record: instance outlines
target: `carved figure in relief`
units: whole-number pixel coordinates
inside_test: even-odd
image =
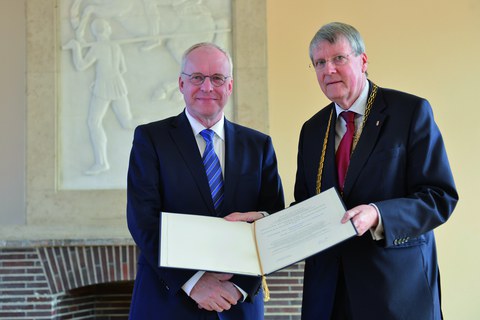
[[[122,127],[126,129],[133,129],[135,125],[130,109],[130,104],[128,98],[128,91],[123,78],[122,74],[126,72],[126,66],[124,56],[120,47],[117,43],[110,41],[111,27],[107,21],[103,19],[95,19],[91,25],[92,32],[96,39],[95,43],[83,45],[89,47],[85,55],[83,55],[82,46],[79,41],[72,39],[63,48],[72,50],[73,62],[77,70],[82,71],[94,65],[95,65],[95,80],[92,87],[92,91],[88,115],[88,127],[94,155],[94,163],[91,168],[85,171],[84,174],[91,175],[95,175],[100,173],[109,169],[109,165],[107,157],[107,137],[102,124],[103,119],[110,105]]]
[[[114,18],[123,15],[131,10],[135,2],[130,0],[94,0],[87,4],[83,10],[80,10],[83,0],[74,0],[70,10],[71,22],[72,26],[75,31],[76,39],[79,41],[84,41],[85,31],[92,15],[97,17],[108,18]]]
[[[108,170],[110,166],[107,156],[107,134],[102,123],[106,113],[111,106],[122,128],[131,129],[141,122],[132,119],[128,92],[123,75],[126,71],[125,57],[121,47],[134,44],[142,52],[159,49],[166,51],[175,63],[180,65],[183,52],[194,43],[203,42],[213,42],[226,47],[228,42],[226,36],[229,32],[229,18],[221,14],[214,14],[209,6],[205,5],[202,0],[72,0],[69,9],[69,20],[74,35],[62,49],[72,50],[73,64],[76,70],[83,71],[95,67],[95,77],[90,97],[88,117],[88,130],[94,157],[94,162],[91,167],[82,172],[86,175],[97,175]],[[156,84],[151,84],[151,101],[167,99],[176,104],[181,104],[183,100],[178,90],[178,81],[176,77],[171,79],[166,77]],[[128,63],[141,68],[143,61],[135,60]],[[88,33],[87,25],[91,25],[91,34]],[[113,28],[116,37],[111,37]],[[171,64],[171,60],[163,62]]]

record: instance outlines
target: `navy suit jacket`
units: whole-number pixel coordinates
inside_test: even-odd
[[[187,296],[181,287],[187,280],[195,274],[196,270],[158,268],[159,239],[159,215],[161,211],[216,216],[203,163],[192,129],[184,112],[177,116],[137,127],[135,131],[128,172],[127,205],[127,214],[128,226],[133,238],[140,249],[140,254],[130,313],[131,319],[180,319],[184,320],[217,318],[217,313],[198,309],[194,300]],[[284,208],[283,190],[277,168],[276,157],[270,136],[225,120],[224,212],[221,216],[237,211],[276,211]],[[263,319],[263,303],[260,278],[236,275],[230,280],[248,293],[248,300],[218,314],[219,319]],[[232,250],[236,250],[235,239],[218,239],[230,242]]]
[[[380,209],[385,235],[384,240],[374,241],[369,231],[360,237],[355,237],[308,259],[305,266],[302,319],[330,319],[336,308],[348,308],[353,319],[441,319],[439,274],[433,229],[447,221],[455,207],[458,197],[441,134],[434,120],[431,107],[427,100],[394,90],[379,88],[369,116],[351,160],[345,182],[343,198],[348,209],[363,204],[373,203]],[[298,161],[295,188],[295,201],[301,201],[315,195],[316,180],[322,146],[330,113],[333,108],[333,116],[322,179],[322,191],[338,185],[334,146],[336,113],[333,102],[303,124],[299,140]],[[344,276],[343,289],[346,293],[348,303],[334,301],[340,274]]]

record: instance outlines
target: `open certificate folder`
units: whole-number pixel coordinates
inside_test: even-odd
[[[351,222],[341,224],[341,219],[346,210],[343,203],[335,189],[332,188],[315,196],[288,208],[251,223],[241,222],[229,222],[222,218],[185,214],[167,213],[162,211],[160,222],[160,243],[159,266],[164,267],[180,268],[258,276],[269,274],[293,264],[358,234]]]

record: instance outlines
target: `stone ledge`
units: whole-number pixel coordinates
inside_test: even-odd
[[[0,248],[6,249],[25,248],[34,248],[57,247],[70,247],[93,246],[108,246],[131,245],[136,245],[132,239],[56,239],[34,240],[6,240],[0,239]]]
[[[126,226],[119,226],[115,225],[110,227],[82,226],[77,226],[75,229],[70,226],[18,226],[0,227],[0,248],[21,248],[32,247],[86,245],[129,245],[134,243],[128,231]]]

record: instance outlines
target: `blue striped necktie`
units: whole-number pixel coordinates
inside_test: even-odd
[[[215,153],[213,145],[213,141],[214,131],[207,129],[199,132],[206,142],[206,147],[203,156],[203,163],[205,167],[208,180],[215,209],[217,213],[220,213],[223,202],[223,194],[224,192],[222,172],[219,160]]]

